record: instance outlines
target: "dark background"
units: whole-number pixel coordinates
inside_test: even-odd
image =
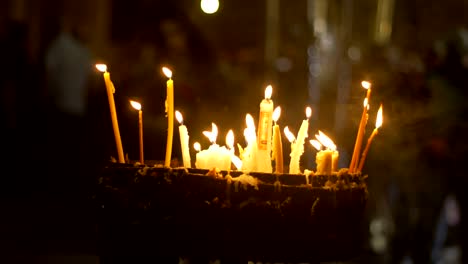
[[[102,0],[65,1],[55,0],[9,0],[0,3],[1,101],[2,149],[5,168],[2,198],[3,216],[1,230],[0,247],[12,255],[8,262],[47,261],[54,263],[70,263],[68,256],[81,256],[97,262],[93,216],[89,209],[92,205],[93,186],[97,171],[116,154],[105,89],[101,74],[94,70],[94,63],[103,62],[107,64],[116,88],[115,98],[124,151],[132,161],[138,159],[137,113],[128,104],[129,99],[137,99],[143,104],[145,156],[149,160],[164,160],[166,122],[164,108],[166,78],[161,73],[161,66],[172,68],[175,87],[175,108],[181,111],[189,131],[191,147],[196,140],[206,147],[209,143],[202,134],[214,121],[221,131],[217,141],[223,144],[226,132],[233,128],[237,141],[242,145],[245,114],[250,113],[257,119],[259,105],[268,84],[273,84],[273,101],[283,109],[279,123],[297,133],[307,104],[313,107],[309,137],[321,129],[340,147],[340,167],[346,167],[353,147],[365,92],[360,86],[362,79],[373,82],[367,136],[372,130],[378,105],[384,105],[384,123],[373,143],[364,169],[369,175],[370,198],[368,219],[374,230],[369,240],[370,254],[383,263],[397,263],[410,259],[415,263],[431,263],[431,255],[450,249],[452,258],[465,247],[465,176],[463,168],[466,155],[466,102],[468,51],[468,2],[460,0],[415,0],[411,1],[395,0],[221,1],[218,12],[211,15],[202,13],[198,1]],[[85,86],[85,111],[78,115],[69,115],[56,107],[46,64],[47,52],[64,24],[70,25],[90,54],[89,69]],[[302,161],[305,168],[314,169],[314,151],[308,144]],[[173,158],[180,159],[178,134],[175,128]],[[455,197],[455,206],[443,210],[446,197]],[[284,153],[289,153],[289,144],[285,144]],[[75,82],[72,72],[68,82]]]

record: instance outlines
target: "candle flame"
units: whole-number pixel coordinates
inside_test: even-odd
[[[194,148],[197,152],[201,151],[201,146],[199,142],[195,142],[193,146],[194,146]]]
[[[322,147],[322,144],[317,140],[313,139],[309,141],[312,146],[316,149],[318,150],[316,151],[320,151]]]
[[[270,85],[268,85],[265,90],[265,99],[271,99],[272,93],[272,86]]]
[[[99,71],[104,73],[105,72],[107,71],[107,65],[105,64],[96,64],[95,66],[98,71],[99,69]]]
[[[255,131],[255,125],[253,117],[249,114],[247,114],[246,117],[246,122],[247,128],[252,129]]]
[[[213,122],[212,125],[212,131],[203,131],[203,134],[209,139],[211,143],[215,144],[216,142],[217,137],[218,133],[218,129],[217,127]]]
[[[134,109],[139,110],[141,110],[141,104],[135,101],[131,100],[130,99],[130,103]]]
[[[229,149],[233,149],[234,147],[234,134],[232,129],[230,130],[229,130],[226,136],[226,145],[227,145]]]
[[[162,70],[164,74],[165,74],[167,78],[171,78],[172,76],[172,71],[166,67],[163,67]]]
[[[368,109],[368,98],[366,97],[363,102],[363,107],[366,108],[367,107]]]
[[[284,132],[289,141],[290,143],[291,141],[291,143],[295,141],[296,139],[293,133],[289,130],[288,126],[287,125],[284,129]]]
[[[279,106],[277,106],[274,111],[272,115],[272,118],[275,123],[277,122],[281,114],[281,107]]]
[[[312,109],[310,107],[306,107],[306,117],[309,118],[311,117],[312,113]]]
[[[233,164],[234,164],[237,169],[237,170],[241,170],[242,166],[242,162],[239,157],[238,157],[234,155],[232,155],[231,160]]]
[[[256,140],[256,135],[255,130],[249,128],[245,128],[244,131],[244,136],[248,144],[250,144]]]
[[[371,87],[371,83],[367,81],[362,81],[361,84],[362,87],[366,89],[372,88]]]
[[[377,113],[376,124],[376,128],[380,128],[382,126],[383,122],[383,107],[381,104]]]
[[[335,151],[336,150],[336,146],[332,140],[329,137],[319,130],[319,134],[317,136],[317,134],[315,135],[318,141],[324,146],[328,149]]]
[[[181,113],[177,110],[176,109],[175,114],[176,118],[181,125],[183,122],[183,117]]]

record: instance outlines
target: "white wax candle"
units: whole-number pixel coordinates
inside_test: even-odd
[[[212,132],[204,131],[203,134],[209,138],[212,144],[207,150],[203,150],[196,154],[196,160],[195,164],[197,168],[206,169],[219,168],[217,169],[228,171],[231,165],[231,158],[232,152],[225,147],[221,147],[216,144],[216,140],[218,132],[217,126],[212,122]]]
[[[191,162],[189,148],[189,137],[187,128],[183,123],[183,118],[182,114],[178,111],[175,111],[176,118],[180,124],[179,128],[179,132],[181,147],[183,163],[185,168],[191,168]]]
[[[308,136],[309,119],[311,115],[311,109],[312,108],[308,107],[306,109],[306,113],[307,119],[303,120],[296,139],[294,147],[291,152],[290,156],[291,156],[289,173],[292,174],[299,174],[301,173],[300,168],[300,159],[302,155],[304,152],[304,146],[305,140]]]
[[[245,128],[244,133],[247,142],[247,146],[244,150],[242,154],[242,171],[257,171],[257,140],[255,130],[255,126],[253,118],[250,114],[246,114],[246,122],[247,128]]]
[[[332,157],[333,151],[329,150],[322,150],[318,152],[317,151],[316,158],[317,170],[316,174],[321,175],[330,175],[332,171]]]
[[[272,173],[271,156],[271,150],[272,128],[273,100],[271,100],[272,88],[270,84],[265,90],[265,97],[260,104],[260,109],[258,130],[257,139],[257,171],[259,172]]]

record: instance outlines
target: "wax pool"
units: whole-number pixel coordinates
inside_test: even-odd
[[[227,171],[231,166],[231,158],[232,154],[230,150],[223,146],[221,147],[216,144],[212,144],[208,149],[200,151],[196,155],[196,160],[195,164],[196,168],[203,169],[211,169],[215,167],[221,170]]]

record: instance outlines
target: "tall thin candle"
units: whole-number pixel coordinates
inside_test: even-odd
[[[172,152],[173,135],[174,119],[174,90],[172,76],[172,71],[165,67],[161,69],[168,79],[166,84],[167,90],[166,107],[166,111],[168,118],[168,130],[166,148],[165,163],[165,167],[170,167],[170,164]]]
[[[143,126],[142,109],[141,104],[135,101],[130,101],[130,103],[134,109],[138,110],[139,116],[139,137],[140,163],[143,164],[144,164],[144,160],[143,141]]]
[[[349,168],[349,172],[351,173],[355,172],[357,165],[358,165],[359,155],[365,130],[366,122],[367,124],[366,116],[368,108],[367,105],[369,102],[371,91],[371,83],[366,81],[362,81],[361,84],[363,88],[367,89],[366,97],[364,100],[363,110],[358,129],[358,131],[356,139],[352,157]]]
[[[183,164],[185,168],[191,168],[191,161],[189,151],[189,137],[187,128],[183,123],[183,118],[182,114],[178,111],[175,111],[175,114],[176,118],[180,124],[179,127],[179,132],[180,140],[182,155]]]
[[[273,131],[273,143],[272,154],[272,158],[275,162],[275,173],[283,173],[283,153],[282,144],[281,133],[279,125],[277,123],[281,113],[281,107],[279,106],[275,108],[275,109],[272,117],[274,122]]]
[[[380,106],[377,115],[376,124],[375,128],[372,133],[368,140],[365,148],[362,154],[362,156],[359,165],[357,169],[357,172],[361,172],[364,165],[364,163],[370,147],[370,145],[373,139],[378,133],[378,129],[382,126],[383,120],[383,108],[381,104]]]
[[[124,154],[121,139],[118,123],[117,116],[114,99],[113,93],[115,92],[115,88],[110,78],[110,74],[107,70],[107,66],[104,64],[95,64],[96,68],[103,73],[103,75],[106,87],[109,104],[112,123],[114,134],[118,155],[118,159],[119,163],[125,163]]]

